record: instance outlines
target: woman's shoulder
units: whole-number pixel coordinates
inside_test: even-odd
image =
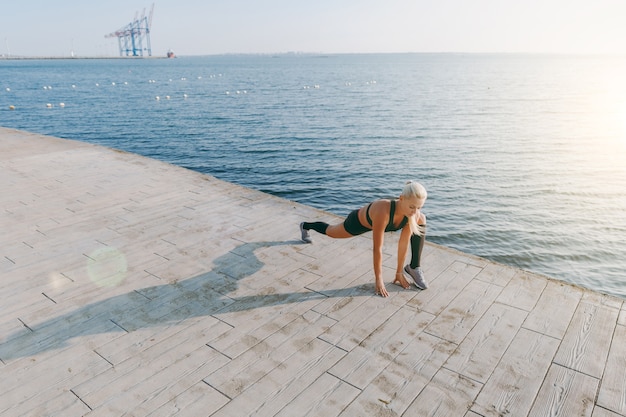
[[[387,199],[379,199],[370,203],[371,212],[375,214],[388,214],[390,210],[391,204],[391,200]]]
[[[386,207],[390,207],[392,199],[377,199],[372,202],[371,205],[381,206]]]

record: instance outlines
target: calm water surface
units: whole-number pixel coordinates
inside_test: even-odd
[[[616,295],[626,296],[626,77],[626,57],[501,55],[408,54],[404,55],[242,56],[183,57],[171,60],[110,60],[0,61],[0,125],[109,146],[149,156],[342,215],[375,198],[396,196],[407,179],[420,180],[430,192],[425,211],[429,219],[428,240],[487,258]]]

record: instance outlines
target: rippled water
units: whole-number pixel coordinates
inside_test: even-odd
[[[419,179],[428,189],[429,240],[507,264],[517,266],[605,292],[626,296],[626,83],[626,57],[497,55],[408,54],[404,55],[258,56],[223,56],[144,60],[0,61],[0,125],[105,145],[149,156],[343,215],[372,199],[397,195],[406,179]]]

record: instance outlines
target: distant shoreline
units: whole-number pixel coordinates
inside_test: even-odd
[[[287,52],[265,53],[236,53],[238,52],[192,55],[185,55],[186,58],[193,57],[206,57],[210,56],[214,57],[227,56],[264,56],[273,58],[290,57],[319,57],[326,58],[338,56],[379,55],[419,55],[452,56],[479,56],[542,57],[550,56],[555,57],[605,57],[621,59],[626,58],[626,54],[586,54],[564,53],[544,53],[522,52],[460,52],[449,51],[445,52],[360,52],[352,53],[348,52],[336,53],[308,52]],[[131,60],[154,59],[173,59],[165,55],[147,56],[34,56],[14,56],[0,55],[0,61],[7,60],[103,60],[112,59]],[[175,58],[181,57],[177,55]]]
[[[125,56],[76,56],[72,57],[66,56],[0,56],[0,60],[81,60],[90,59],[88,60],[97,59],[128,59],[132,60],[137,59],[170,59],[165,56]]]

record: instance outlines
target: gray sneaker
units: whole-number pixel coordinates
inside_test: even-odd
[[[302,222],[301,224],[300,222],[301,239],[303,242],[308,243],[312,243],[312,239],[310,236],[309,230],[305,230],[303,227],[304,222]]]
[[[424,290],[428,288],[428,285],[424,277],[424,273],[420,267],[412,268],[407,264],[404,269],[404,270],[413,280],[417,288],[421,290]]]

